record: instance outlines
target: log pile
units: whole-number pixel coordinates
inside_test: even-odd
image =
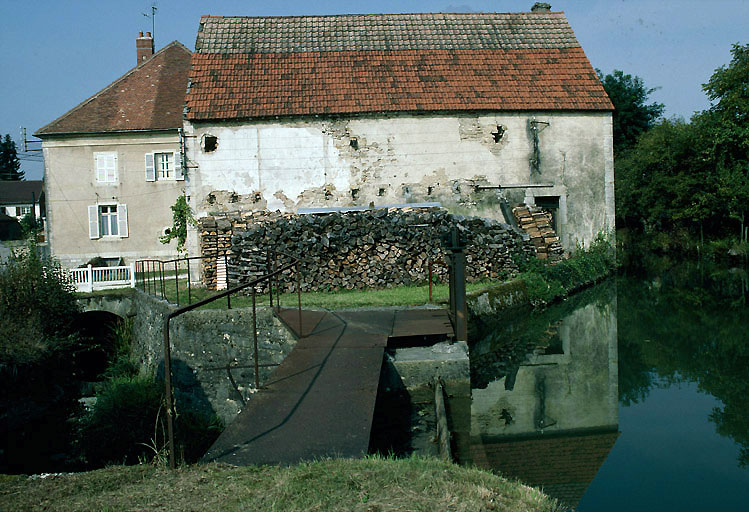
[[[466,256],[468,281],[473,281],[486,278],[509,277],[518,271],[511,254],[519,251],[533,254],[533,248],[522,236],[507,225],[488,219],[454,216],[439,208],[393,208],[362,211],[303,215],[275,212],[248,212],[217,217],[207,217],[200,220],[201,246],[204,255],[228,256],[229,286],[250,281],[291,260],[288,254],[303,257],[301,284],[304,291],[322,290],[382,288],[426,282],[429,262],[433,262],[433,275],[442,281],[446,280],[445,252],[440,236],[457,226],[467,240]],[[211,258],[203,267],[205,284],[213,289],[216,285],[216,261]],[[281,281],[283,289],[294,289],[295,274],[289,270]]]
[[[562,258],[564,251],[559,239],[553,227],[553,218],[551,212],[538,207],[532,206],[522,205],[513,208],[513,213],[521,229],[527,233],[530,237],[530,241],[535,249],[537,258],[542,259],[546,259],[557,260]]]

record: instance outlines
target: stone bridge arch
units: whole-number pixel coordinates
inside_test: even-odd
[[[126,319],[134,317],[135,313],[135,305],[132,297],[115,295],[99,295],[77,299],[82,311],[73,320],[74,328],[81,334],[82,348],[76,354],[77,371],[85,380],[92,381],[100,380],[102,374],[112,362],[117,352],[119,328]]]
[[[128,295],[98,295],[94,296],[79,298],[78,302],[81,306],[82,313],[99,311],[108,312],[118,316],[124,319],[134,316],[136,313],[135,303],[132,297]]]

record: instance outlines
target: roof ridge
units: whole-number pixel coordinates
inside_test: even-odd
[[[370,17],[383,16],[444,15],[476,15],[480,16],[491,15],[531,15],[536,16],[565,14],[565,11],[530,12],[486,12],[418,12],[396,13],[354,13],[332,14],[308,15],[283,15],[255,16],[233,15],[229,16],[219,15],[201,15],[201,20],[206,18],[221,19],[234,19],[238,18],[247,19],[282,19],[305,18],[330,18],[352,16]]]
[[[159,57],[172,47],[182,49],[191,54],[193,53],[187,47],[177,40],[174,40],[152,55],[151,58],[139,63],[109,84],[91,96],[85,99],[77,105],[54,120],[35,131],[33,136],[38,137],[39,134],[45,135],[43,131],[65,119],[98,98],[103,94],[113,89],[115,86],[131,76],[137,71],[153,62],[155,58]]]

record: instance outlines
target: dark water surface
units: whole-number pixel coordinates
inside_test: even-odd
[[[472,346],[472,402],[469,441],[458,447],[460,460],[538,485],[570,507],[580,511],[615,510],[749,510],[749,309],[746,304],[747,279],[744,270],[682,266],[663,271],[613,279],[536,315],[516,314],[490,323]]]

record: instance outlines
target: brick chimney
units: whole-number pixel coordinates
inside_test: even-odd
[[[537,2],[531,7],[531,12],[550,12],[551,8],[551,4],[544,2]]]
[[[146,32],[146,34],[144,37],[143,32],[139,32],[139,36],[136,40],[137,64],[140,64],[145,61],[149,59],[154,53],[154,45],[152,36],[150,32]]]

